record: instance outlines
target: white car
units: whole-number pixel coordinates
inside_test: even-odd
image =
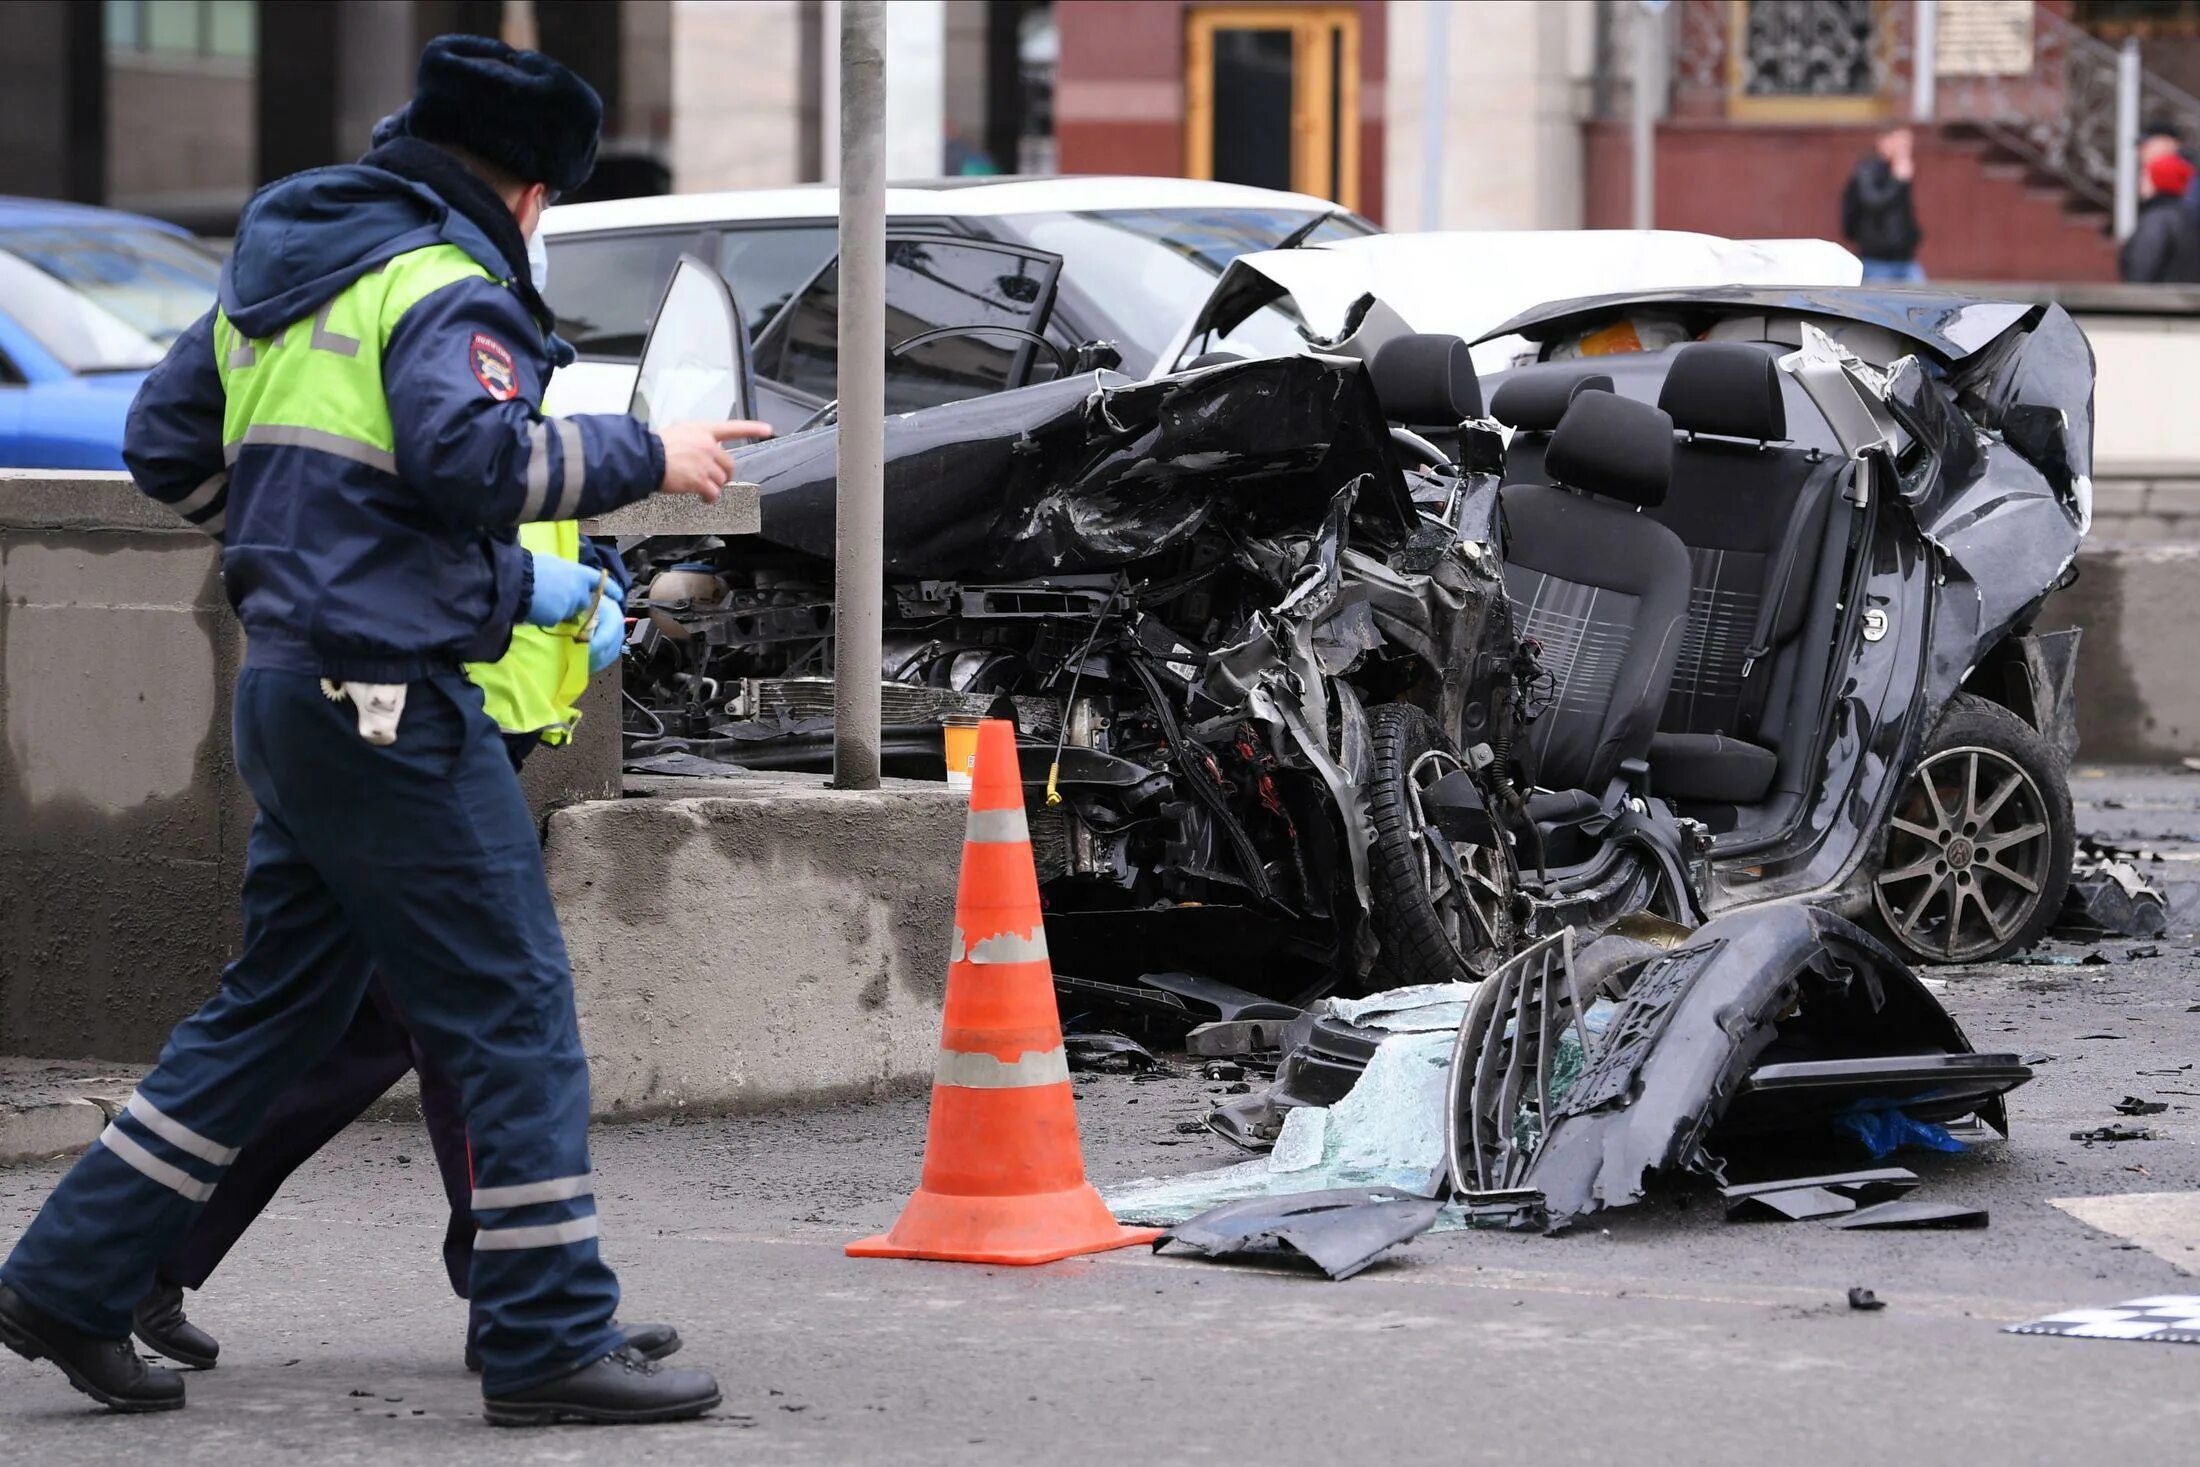
[[[954,178],[887,189],[888,411],[907,411],[1111,364],[1140,377],[1154,370],[1232,260],[1245,252],[1377,233],[1375,225],[1318,197],[1212,182],[1163,177]],[[730,285],[749,338],[758,391],[754,411],[785,433],[799,426],[833,398],[835,375],[837,189],[818,186],[657,197],[555,207],[542,222],[551,265],[546,295],[581,360],[554,377],[546,406],[552,413],[625,410],[641,349],[676,259],[691,254],[719,271]]]

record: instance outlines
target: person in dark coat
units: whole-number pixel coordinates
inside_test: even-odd
[[[1920,284],[1927,278],[1916,256],[1922,237],[1911,198],[1914,170],[1913,135],[1908,127],[1898,127],[1881,134],[1873,151],[1856,165],[1842,195],[1842,230],[1861,258],[1863,281]]]
[[[2196,174],[2193,165],[2177,152],[2159,152],[2146,161],[2140,177],[2141,204],[2133,233],[2124,241],[2119,258],[2119,277],[2127,283],[2200,283],[2200,223],[2184,200]]]

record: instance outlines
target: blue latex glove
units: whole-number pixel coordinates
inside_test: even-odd
[[[526,623],[542,627],[553,627],[576,618],[588,609],[595,595],[602,572],[573,561],[537,552],[530,552],[534,574],[532,598],[523,619]]]
[[[591,626],[589,645],[589,672],[592,677],[615,663],[622,652],[626,637],[626,623],[622,608],[616,601],[617,586],[615,580],[607,589],[606,596]]]

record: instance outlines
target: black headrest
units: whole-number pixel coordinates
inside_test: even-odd
[[[1613,392],[1613,381],[1608,375],[1583,371],[1579,368],[1551,369],[1521,368],[1507,375],[1498,387],[1491,401],[1491,415],[1504,424],[1520,431],[1547,432],[1555,429],[1574,396],[1584,391]]]
[[[1213,350],[1201,354],[1186,364],[1184,370],[1196,370],[1249,360],[1244,354],[1223,350]]]
[[[1675,348],[1657,402],[1683,431],[1763,441],[1786,439],[1784,407],[1774,358],[1760,348],[1740,342],[1696,342]]]
[[[1414,334],[1394,338],[1380,347],[1369,365],[1370,378],[1386,414],[1394,421],[1411,424],[1451,426],[1482,416],[1482,399],[1470,352],[1464,340],[1454,335]]]
[[[1557,484],[1646,506],[1656,506],[1664,501],[1671,476],[1674,445],[1672,418],[1662,410],[1605,390],[1579,393],[1565,411],[1546,451],[1545,470]]]

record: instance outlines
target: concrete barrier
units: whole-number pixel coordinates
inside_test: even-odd
[[[239,940],[237,897],[254,806],[235,775],[229,737],[230,694],[243,656],[243,636],[223,593],[215,544],[143,495],[121,474],[0,470],[0,966],[0,1055],[152,1059],[171,1026],[210,994]],[[583,702],[583,724],[570,746],[530,762],[524,784],[537,811],[620,792],[617,681],[597,678]],[[712,512],[714,531],[754,530],[758,514],[753,490],[728,494]]]
[[[554,813],[548,824],[548,865],[571,959],[598,1116],[638,1116],[688,1108],[731,1110],[882,1092],[929,1083],[936,1056],[967,797],[939,785],[903,784],[873,792],[835,791],[797,775],[753,779],[635,781],[645,790],[679,794],[578,805]]]
[[[2038,623],[2044,631],[2074,625],[2084,629],[2078,660],[2079,760],[2085,763],[2171,762],[2200,753],[2200,659],[2193,650],[2200,628],[2200,543],[2129,545],[2090,544],[2079,556],[2079,580],[2049,600]]]

